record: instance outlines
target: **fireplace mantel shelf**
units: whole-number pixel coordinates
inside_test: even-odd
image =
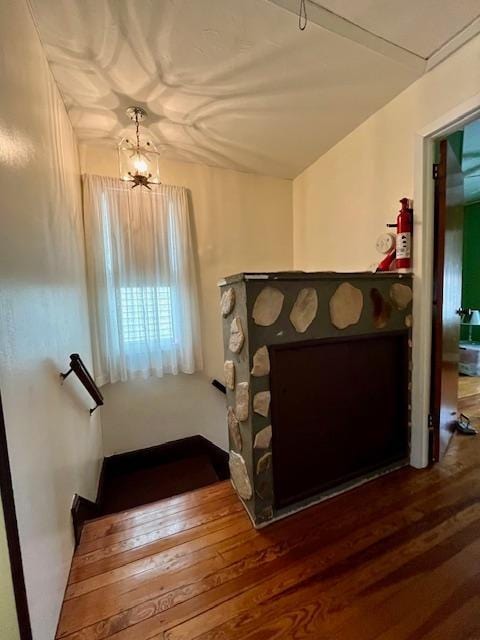
[[[277,272],[244,272],[228,276],[222,279],[218,282],[218,286],[222,286],[226,284],[232,284],[243,281],[302,281],[321,280],[336,280],[343,278],[348,280],[363,279],[367,277],[375,280],[391,279],[412,278],[412,272],[373,272],[369,271],[357,272],[347,272],[325,271],[312,272],[296,271],[281,271]]]

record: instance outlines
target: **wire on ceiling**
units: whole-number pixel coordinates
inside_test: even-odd
[[[304,31],[307,25],[308,17],[307,18],[306,4],[306,0],[300,0],[298,26],[301,31]]]

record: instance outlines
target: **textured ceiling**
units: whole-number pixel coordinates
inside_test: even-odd
[[[265,0],[83,0],[30,0],[41,38],[79,139],[114,145],[129,123],[124,111],[128,105],[138,104],[146,108],[150,116],[146,123],[162,154],[168,158],[198,162],[283,177],[294,177],[369,116],[417,78],[422,71],[310,22],[305,32],[299,32],[295,15]],[[351,0],[351,6],[374,4]]]
[[[317,0],[318,4],[385,39],[425,58],[430,56],[480,15],[480,0]]]

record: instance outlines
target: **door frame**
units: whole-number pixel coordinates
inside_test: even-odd
[[[435,159],[435,142],[462,128],[471,121],[480,118],[480,92],[468,100],[461,103],[415,133],[414,166],[414,233],[415,243],[413,257],[413,334],[412,407],[411,446],[411,465],[417,468],[427,467],[429,460],[429,424],[431,381],[432,327],[434,240],[434,182],[432,170]]]
[[[0,394],[0,498],[2,502],[11,573],[14,596],[16,608],[20,640],[32,640],[32,635],[26,590],[17,520],[7,442],[6,430],[1,397]]]

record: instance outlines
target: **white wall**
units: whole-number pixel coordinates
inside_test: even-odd
[[[223,351],[217,282],[224,276],[242,271],[291,269],[293,262],[292,231],[292,185],[291,181],[189,163],[163,160],[161,164],[162,182],[182,186],[190,189],[198,266],[204,363],[204,371],[193,376],[183,375],[103,386],[106,402],[102,409],[105,455],[154,445],[170,440],[200,433],[221,447],[227,448],[224,396],[209,384],[212,377],[223,381]],[[80,145],[82,172],[102,175],[119,176],[115,149],[100,146]]]
[[[428,424],[430,381],[431,324],[433,181],[424,190],[423,183],[424,162],[430,156],[430,150],[422,159],[423,137],[444,127],[477,104],[480,90],[480,73],[477,66],[480,56],[480,36],[471,41],[376,113],[294,180],[294,268],[305,269],[362,270],[379,260],[374,248],[375,237],[385,230],[385,223],[394,221],[399,197],[415,197],[413,266],[414,272],[413,335],[412,424],[411,465],[418,467],[426,466],[428,459]]]
[[[399,206],[398,201],[402,196],[413,197],[415,134],[435,119],[480,91],[480,37],[477,37],[404,91],[321,157],[294,180],[293,194],[294,206],[294,264],[296,269],[364,270],[381,258],[375,251],[375,238],[385,230],[386,222],[394,222]]]
[[[53,640],[71,559],[73,544],[70,510],[73,493],[78,492],[89,498],[95,498],[101,452],[101,438],[98,414],[91,420],[88,413],[90,401],[76,379],[70,379],[61,388],[58,373],[67,368],[69,353],[78,352],[91,364],[87,308],[78,154],[71,126],[51,75],[26,4],[23,0],[3,0],[0,24],[0,76],[2,80],[0,95],[0,183],[1,205],[0,266],[0,380],[29,605],[35,640]]]

